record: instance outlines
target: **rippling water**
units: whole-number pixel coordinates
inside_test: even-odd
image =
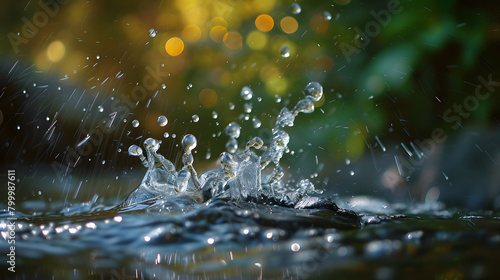
[[[495,267],[500,249],[500,214],[491,211],[473,212],[446,208],[440,203],[416,204],[412,206],[392,204],[371,197],[359,197],[347,199],[337,198],[340,206],[357,212],[322,209],[297,209],[280,206],[215,199],[198,205],[189,197],[178,197],[169,201],[157,199],[125,207],[108,206],[91,202],[69,207],[58,213],[43,210],[47,206],[40,202],[41,210],[37,215],[18,215],[16,229],[17,279],[96,279],[222,279],[257,279],[312,279],[353,278],[396,279],[403,275],[414,279],[432,275],[439,279],[477,279],[492,278],[498,274]],[[3,236],[7,233],[8,216],[2,213],[0,224]],[[0,245],[2,251],[8,251],[6,241]]]

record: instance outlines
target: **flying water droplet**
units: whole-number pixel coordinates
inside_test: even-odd
[[[135,145],[131,145],[128,150],[128,154],[132,156],[138,156],[143,154],[143,152],[141,148],[139,146]]]
[[[101,112],[105,111],[104,110],[104,109],[100,104],[98,107],[98,111]]]
[[[332,15],[327,11],[324,11],[323,14],[324,19],[328,21],[330,21],[332,19]]]
[[[229,102],[229,108],[230,110],[234,110],[235,109],[235,105],[231,102]]]
[[[231,122],[225,129],[225,134],[232,138],[237,138],[240,136],[240,132],[241,128],[240,127],[237,123],[233,122]]]
[[[286,58],[290,57],[290,48],[287,46],[283,46],[280,51],[280,55],[284,58]]]
[[[212,111],[212,117],[213,119],[217,119],[218,115],[219,114],[215,111]]]
[[[161,87],[162,89],[166,89],[166,84],[162,84]]]
[[[195,115],[192,115],[192,121],[196,123],[197,122],[199,121],[199,117],[196,113]]]
[[[194,86],[190,83],[189,83],[186,88],[188,90],[192,88]]]
[[[197,141],[196,137],[191,134],[188,134],[184,136],[182,140],[182,146],[185,152],[192,152],[190,151],[197,147]]]
[[[242,88],[241,92],[241,96],[244,100],[248,100],[252,99],[253,95],[253,91],[247,86],[246,86]]]
[[[226,144],[226,150],[230,153],[235,153],[237,151],[238,147],[238,143],[236,139],[234,138],[230,138]]]
[[[149,35],[152,39],[153,38],[157,35],[157,31],[153,28],[152,27],[149,31]]]
[[[168,124],[168,120],[164,115],[160,115],[162,116],[159,116],[157,122],[159,126],[163,127],[167,125]]]
[[[133,127],[137,128],[139,125],[140,124],[138,120],[133,120],[132,123]]]
[[[321,98],[323,94],[323,88],[321,84],[317,82],[310,82],[305,88],[303,91],[303,93],[307,96],[305,97],[311,99],[314,101],[319,101]]]
[[[296,114],[300,112],[303,113],[312,113],[314,110],[314,105],[311,99],[301,99],[294,108],[293,110],[294,114]]]
[[[251,113],[252,111],[252,103],[245,103],[244,106],[244,112],[247,113]]]
[[[291,10],[292,14],[297,14],[301,13],[301,6],[297,3],[292,3],[291,6]]]
[[[252,124],[254,128],[258,128],[261,127],[262,124],[260,120],[255,117],[253,117],[252,120]]]
[[[167,132],[165,132],[163,136],[165,137],[163,138],[168,138],[169,137],[169,133]]]

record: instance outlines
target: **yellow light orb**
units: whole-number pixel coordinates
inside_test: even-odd
[[[46,54],[48,59],[52,62],[57,62],[61,60],[64,57],[65,53],[65,47],[63,43],[61,41],[57,40],[50,43],[47,49]]]
[[[184,45],[183,40],[177,37],[172,37],[166,42],[165,47],[167,53],[172,56],[177,56],[181,54],[183,52],[184,48]]]
[[[221,43],[224,41],[224,38],[228,32],[226,28],[223,26],[217,25],[219,26],[214,26],[210,31],[210,37],[214,42]]]
[[[209,26],[210,30],[211,29],[216,26],[222,26],[227,28],[228,26],[227,21],[222,17],[215,17],[210,21]]]
[[[186,42],[195,42],[199,40],[201,36],[201,31],[199,27],[196,25],[192,24],[185,27],[182,32],[182,36]]]
[[[266,14],[262,14],[257,17],[255,21],[255,25],[258,30],[265,32],[271,31],[274,25],[274,21],[272,17]]]
[[[289,16],[285,17],[280,21],[281,30],[282,29],[284,33],[290,34],[296,32],[298,28],[298,23],[293,17]]]
[[[268,40],[268,36],[265,34],[257,30],[254,30],[248,34],[246,39],[246,43],[248,47],[254,50],[259,50],[264,48],[267,44]]]

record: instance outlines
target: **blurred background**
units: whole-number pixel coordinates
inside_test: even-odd
[[[358,1],[200,0],[128,1],[1,1],[0,48],[0,154],[3,177],[9,169],[16,169],[23,201],[52,201],[55,208],[96,198],[119,201],[139,183],[145,172],[138,159],[127,155],[127,148],[150,137],[163,140],[160,152],[179,166],[181,153],[180,142],[184,134],[193,133],[199,140],[194,164],[199,172],[216,167],[216,161],[228,139],[223,130],[233,120],[241,126],[240,147],[253,136],[260,136],[268,144],[276,116],[283,107],[291,108],[304,96],[302,90],[311,80],[323,84],[324,93],[314,113],[298,115],[294,127],[286,128],[292,138],[282,162],[290,178],[308,178],[319,188],[339,197],[368,195],[405,203],[437,200],[453,206],[493,209],[500,209],[500,149],[498,68],[500,39],[499,5],[493,1],[475,2],[453,1]],[[245,85],[251,88],[254,97],[246,101],[240,94]],[[156,122],[162,114],[169,120],[166,125]]]

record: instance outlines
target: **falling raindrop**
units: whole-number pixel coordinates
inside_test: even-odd
[[[153,38],[157,35],[157,31],[153,28],[152,27],[149,31],[149,35],[152,39]]]
[[[168,122],[168,119],[163,115],[159,116],[159,117],[157,121],[158,125],[162,127],[166,126]]]
[[[280,55],[284,58],[286,58],[290,57],[290,48],[287,46],[283,46],[280,51]]]
[[[242,88],[241,93],[241,97],[245,100],[250,100],[252,98],[253,94],[252,90],[247,86],[246,86]]]
[[[133,127],[138,127],[140,123],[139,122],[138,120],[133,120],[132,123]]]

